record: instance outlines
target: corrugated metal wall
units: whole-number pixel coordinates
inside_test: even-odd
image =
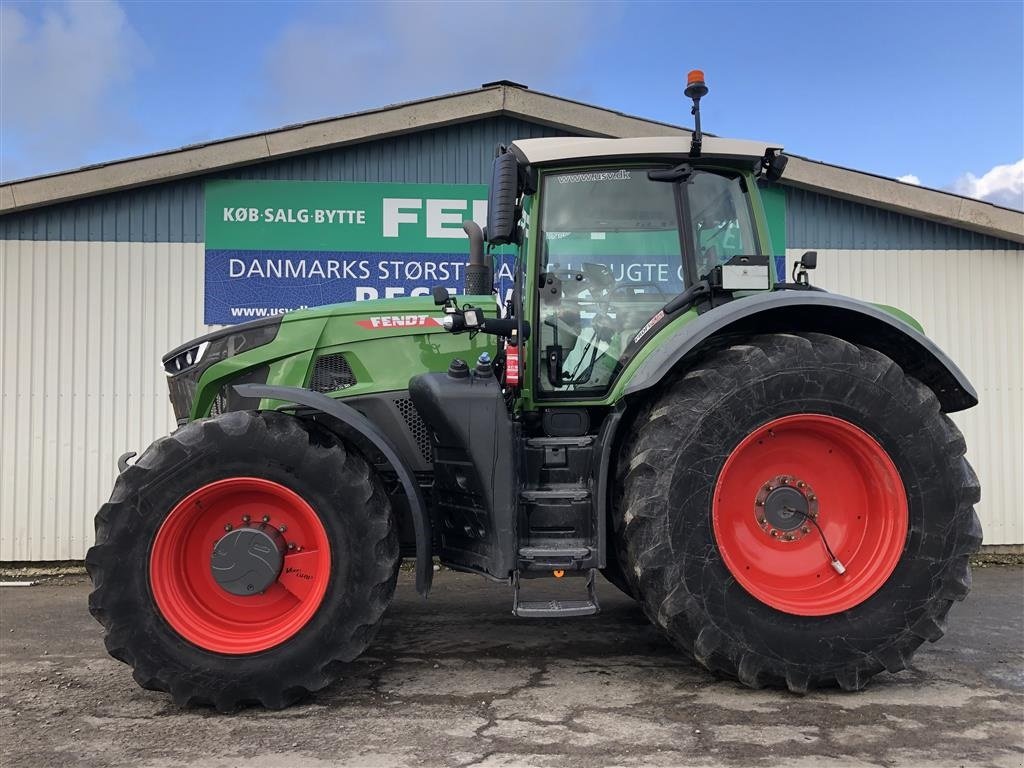
[[[863,250],[818,248],[818,268],[812,274],[812,283],[832,291],[901,308],[919,320],[927,333],[961,368],[978,391],[980,403],[976,408],[951,416],[964,433],[968,447],[968,457],[981,479],[982,500],[977,509],[984,528],[984,544],[1019,544],[1024,542],[1024,354],[1024,254],[1019,250]],[[789,268],[804,251],[802,247],[787,249]]]
[[[1022,250],[1020,244],[978,233],[802,189],[786,187],[787,222],[786,243],[788,248],[827,249],[895,249]]]
[[[127,449],[140,450],[173,428],[160,354],[207,329],[202,323],[203,248],[201,244],[34,241],[0,241],[0,383],[4,397],[0,409],[0,560],[80,560],[93,539],[92,517],[113,486],[116,458]]]

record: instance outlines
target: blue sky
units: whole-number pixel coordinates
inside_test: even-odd
[[[0,177],[9,180],[473,87],[506,77],[547,92],[685,126],[692,121],[681,89],[688,68],[704,68],[711,91],[702,108],[705,129],[720,135],[781,141],[796,154],[892,177],[913,176],[921,183],[1024,208],[1024,2],[802,3],[537,3],[525,2],[420,3],[4,2],[0,9]]]

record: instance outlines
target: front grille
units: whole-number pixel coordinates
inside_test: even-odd
[[[413,437],[424,460],[428,463],[432,463],[433,459],[432,444],[430,432],[410,398],[400,398],[393,400],[395,404]]]
[[[318,392],[325,393],[339,391],[355,385],[357,381],[356,377],[344,355],[340,353],[319,356],[316,360],[308,389]]]
[[[168,379],[169,395],[176,421],[180,424],[188,419],[190,415],[193,401],[196,393],[197,383],[190,373],[186,373]]]

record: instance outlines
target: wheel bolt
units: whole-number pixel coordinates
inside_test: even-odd
[[[287,526],[283,525],[281,525],[277,528],[279,532],[283,533],[287,531]]]
[[[761,507],[759,506],[764,506],[764,501],[759,499],[755,501],[755,505]]]
[[[262,518],[262,522],[266,523],[270,521],[270,516],[268,515],[264,515]]]
[[[287,548],[290,550],[295,550],[297,545],[293,542],[289,542],[291,543],[288,543]]]
[[[759,519],[759,523],[763,525],[767,524],[767,519],[764,517],[760,517]]]
[[[808,500],[811,501],[816,501],[816,497],[813,493],[808,496]]]
[[[777,530],[772,529],[769,534],[773,537],[778,537],[779,533]]]
[[[798,481],[797,486],[800,488],[804,488],[806,487],[806,483],[802,481]]]
[[[245,523],[249,523],[251,519],[250,515],[246,514],[245,513],[242,517],[242,521]]]
[[[786,534],[783,538],[787,541],[792,541],[794,537],[793,536],[792,534]]]
[[[810,532],[810,528],[805,526],[801,528],[802,533],[807,534],[811,533]]]
[[[227,531],[231,531],[233,528],[232,523],[228,523],[224,525],[224,529],[227,533]]]
[[[783,485],[787,485],[788,483],[788,479],[786,478],[782,478],[780,482],[782,486]]]

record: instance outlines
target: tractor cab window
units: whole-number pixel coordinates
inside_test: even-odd
[[[710,172],[696,171],[684,185],[692,224],[690,233],[696,259],[696,275],[703,278],[716,266],[724,264],[736,255],[751,255],[759,253],[758,245],[742,178],[737,176],[728,176]]]
[[[685,285],[675,185],[648,180],[646,168],[603,168],[550,174],[544,178],[539,219],[538,321],[535,346],[540,392],[592,395],[607,389],[630,342],[670,298],[680,292]]]

